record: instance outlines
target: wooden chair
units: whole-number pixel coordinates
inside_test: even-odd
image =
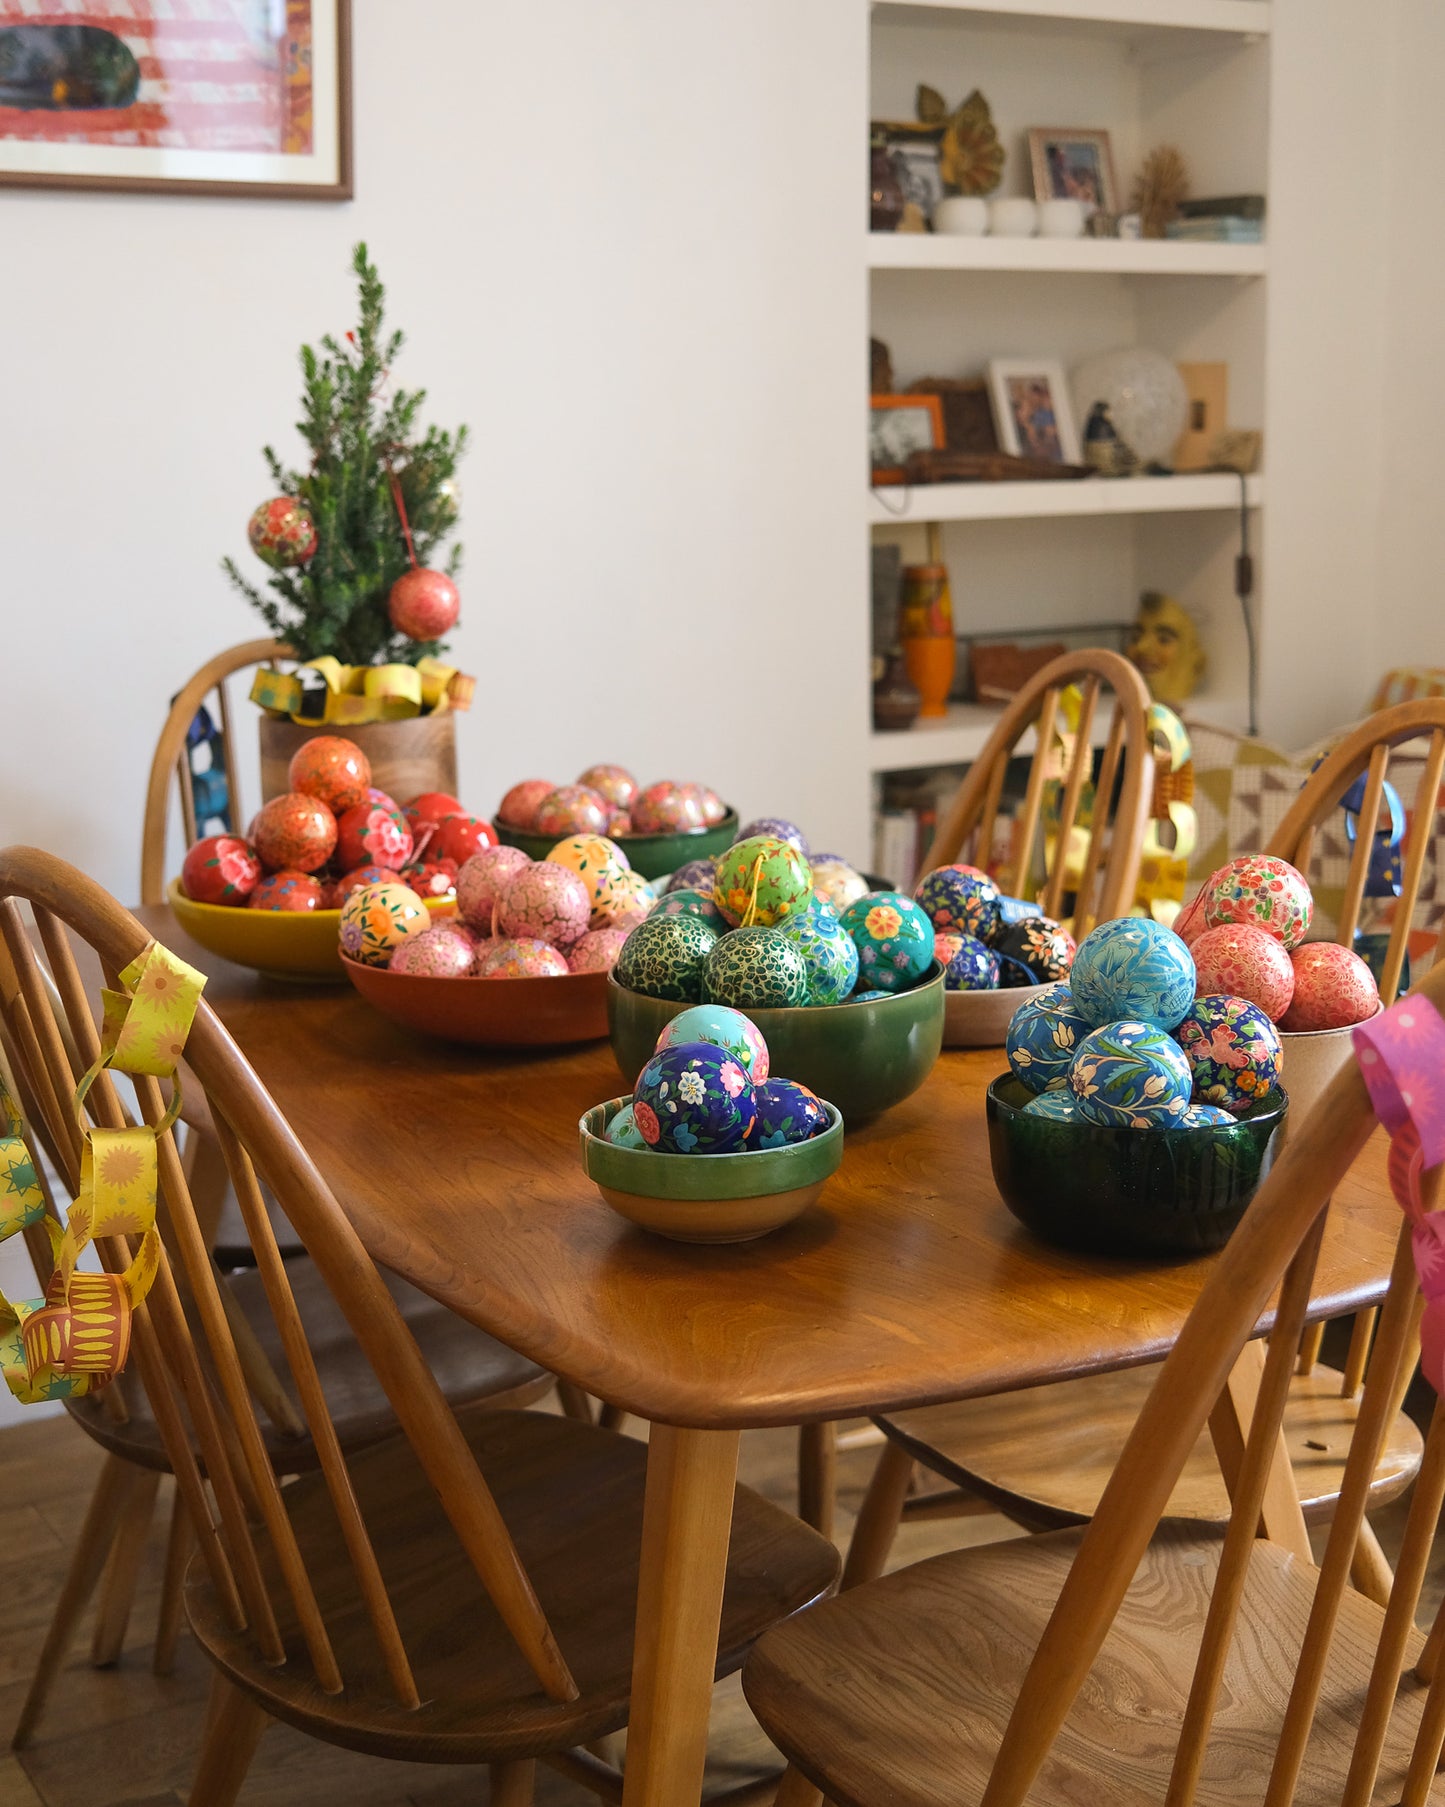
[[[277,1483],[275,1412],[257,1396],[247,1334],[210,1258],[171,1132],[159,1135],[164,1250],[156,1283],[134,1317],[133,1360],[153,1428],[199,1533],[185,1588],[189,1621],[218,1674],[193,1800],[214,1807],[233,1801],[267,1718],[280,1718],[329,1742],[396,1758],[491,1765],[493,1802],[526,1807],[538,1757],[617,1798],[618,1776],[581,1748],[627,1722],[647,1451],[640,1442],[568,1418],[473,1405],[454,1412],[392,1294],[295,1136],[220,1023],[202,1001],[186,1047],[187,1069],[208,1100],[220,1145],[258,1256],[256,1300],[264,1305],[282,1384],[310,1462],[284,1490]],[[93,949],[109,981],[150,942],[140,924],[80,872],[31,849],[0,853],[0,914],[27,1015],[28,1078],[58,1139],[79,1153],[79,1136],[60,1108],[73,1073],[14,900],[31,903],[80,1058],[93,1058],[97,1036],[66,933]],[[791,1516],[742,1488],[737,1489],[717,1670],[732,1671],[760,1631],[833,1588],[837,1552]],[[391,1434],[347,1439],[299,1293],[297,1267],[282,1261],[259,1194],[263,1174],[306,1244],[312,1277],[350,1331]],[[97,1120],[118,1127],[126,1118],[119,1087],[104,1073],[92,1089]],[[165,1101],[155,1080],[132,1081],[140,1119],[160,1127]],[[131,1258],[125,1241],[102,1241],[101,1261],[115,1272]]]
[[[881,1573],[900,1518],[998,1510],[1031,1531],[1078,1524],[1090,1517],[1154,1381],[1154,1371],[1148,1368],[1051,1385],[1022,1394],[927,1408],[874,1420],[888,1440],[869,1490],[850,1554],[845,1586]],[[1316,833],[1362,774],[1366,780],[1359,821],[1377,822],[1391,750],[1424,737],[1428,742],[1403,860],[1402,887],[1385,960],[1382,994],[1388,1004],[1395,998],[1435,820],[1445,756],[1445,699],[1423,699],[1381,711],[1347,735],[1305,783],[1265,851],[1307,870]],[[1374,1312],[1358,1316],[1343,1372],[1317,1362],[1323,1325],[1312,1326],[1304,1339],[1284,1421],[1307,1518],[1328,1518],[1338,1494],[1342,1462],[1359,1410]],[[1208,1439],[1200,1439],[1169,1508],[1175,1516],[1223,1520],[1228,1499]],[[1399,1493],[1418,1467],[1421,1440],[1411,1421],[1395,1416],[1369,1502],[1371,1511]],[[1349,947],[1358,925],[1372,838],[1362,827],[1351,858],[1336,939]],[[1366,1520],[1356,1561],[1355,1580],[1378,1601],[1389,1593],[1389,1571]],[[949,1481],[956,1493],[908,1495],[915,1462]]]
[[[744,1691],[764,1729],[794,1765],[779,1791],[779,1807],[814,1807],[821,1791],[839,1807],[953,1807],[966,1800],[992,1807],[1058,1807],[1096,1799],[1226,1807],[1236,1802],[1364,1807],[1373,1799],[1419,1807],[1432,1790],[1445,1732],[1445,1624],[1424,1638],[1413,1620],[1445,1493],[1445,1406],[1436,1405],[1391,1591],[1383,1607],[1348,1586],[1353,1552],[1395,1402],[1414,1361],[1422,1306],[1405,1219],[1332,1525],[1319,1565],[1260,1532],[1329,1196],[1372,1132],[1375,1114],[1355,1063],[1349,1064],[1287,1147],[1222,1256],[1155,1382],[1087,1527],[945,1554],[845,1593],[764,1637],[744,1669]],[[1274,1317],[1248,1440],[1231,1472],[1228,1529],[1160,1520],[1248,1340]],[[1434,970],[1420,990],[1445,1006],[1445,970]],[[1427,1209],[1438,1203],[1440,1169],[1425,1184]]]

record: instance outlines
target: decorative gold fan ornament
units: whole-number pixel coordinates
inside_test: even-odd
[[[978,197],[992,193],[1000,184],[1006,155],[993,122],[989,105],[978,89],[973,90],[954,112],[950,114],[943,96],[925,83],[918,86],[915,111],[921,123],[945,127],[940,147],[940,174],[946,192]]]

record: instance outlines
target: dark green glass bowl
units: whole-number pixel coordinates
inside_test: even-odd
[[[648,880],[668,875],[688,861],[719,855],[734,843],[739,825],[739,818],[735,810],[731,810],[717,826],[677,832],[652,834],[624,834],[611,837],[627,856],[632,869]],[[534,860],[542,860],[563,836],[538,834],[511,827],[497,818],[493,824],[502,843],[518,847]]]
[[[1009,1073],[990,1084],[986,1105],[991,1161],[996,1183],[1007,1209],[1041,1239],[1072,1250],[1111,1255],[1193,1255],[1220,1248],[1234,1230],[1272,1162],[1289,1105],[1283,1089],[1276,1088],[1232,1125],[1194,1129],[1125,1129],[1025,1115],[1023,1108],[1034,1095]]]
[[[873,1117],[914,1093],[927,1077],[941,1052],[944,1020],[943,968],[934,960],[924,978],[912,989],[870,1002],[811,1007],[748,1009],[744,1013],[759,1027],[769,1048],[771,1075],[799,1082],[836,1106],[846,1122],[855,1123]],[[691,1006],[681,1001],[655,999],[625,989],[610,975],[607,989],[609,1033],[613,1050],[626,1082],[631,1086],[655,1049],[658,1037],[669,1020]]]

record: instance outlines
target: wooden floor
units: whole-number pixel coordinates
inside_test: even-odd
[[[101,1672],[88,1666],[88,1626],[55,1690],[36,1738],[18,1758],[8,1742],[101,1458],[93,1445],[66,1418],[50,1418],[0,1433],[0,1476],[6,1512],[0,1546],[0,1807],[175,1807],[185,1801],[198,1750],[210,1672],[189,1638],[183,1637],[175,1676],[161,1682],[149,1668],[169,1484],[165,1486],[121,1667]],[[264,1737],[241,1800],[244,1807],[307,1807],[344,1802],[346,1807],[485,1807],[487,1784],[484,1770],[394,1763],[335,1750],[279,1725]],[[750,1716],[735,1677],[718,1688],[708,1780],[712,1790],[730,1786],[776,1766],[776,1756]],[[790,1508],[795,1502],[795,1432],[758,1432],[743,1439],[742,1479]],[[900,1562],[1010,1532],[1005,1520],[988,1517],[909,1525],[901,1532],[894,1558]],[[877,1455],[869,1448],[840,1456],[839,1533],[846,1535]],[[542,1769],[537,1790],[538,1807],[578,1807],[597,1798],[578,1786]]]

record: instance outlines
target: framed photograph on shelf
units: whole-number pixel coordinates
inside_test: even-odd
[[[869,447],[872,485],[899,485],[906,480],[904,466],[912,453],[942,449],[944,442],[942,408],[939,396],[933,395],[890,394],[871,396],[870,402]]]
[[[1113,216],[1121,210],[1108,131],[1085,128],[1033,127],[1028,134],[1036,200],[1075,199],[1082,202],[1086,218],[1097,210]]]
[[[334,200],[351,197],[350,0],[285,0],[284,4],[195,4],[190,0],[132,0],[101,11],[75,0],[0,0],[0,185]]]
[[[1010,455],[1058,464],[1080,464],[1081,450],[1062,366],[1057,360],[1018,358],[990,360],[988,367],[989,393],[1000,447]]]
[[[904,122],[873,122],[870,129],[872,141],[884,143],[903,194],[905,208],[917,209],[911,216],[907,211],[899,229],[925,231],[929,229],[935,208],[944,195],[939,155],[943,128]]]

